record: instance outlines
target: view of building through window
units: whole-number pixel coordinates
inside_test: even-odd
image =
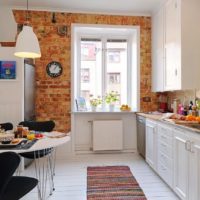
[[[83,38],[81,41],[81,66],[80,68],[81,72],[80,95],[86,99],[86,101],[89,101],[89,96],[92,95],[96,97],[98,96],[103,97],[107,93],[114,91],[118,92],[120,101],[117,103],[121,104],[122,103],[127,104],[127,40],[116,39],[112,40],[107,38],[106,42],[101,41],[101,39]]]

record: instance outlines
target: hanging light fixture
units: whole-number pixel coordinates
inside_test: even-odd
[[[26,22],[23,26],[23,28],[21,32],[19,34],[16,43],[15,51],[14,55],[18,57],[29,58],[37,58],[41,57],[41,53],[38,39],[34,32],[33,33],[33,29],[30,24],[28,20],[28,0],[27,1],[27,5],[26,18]]]

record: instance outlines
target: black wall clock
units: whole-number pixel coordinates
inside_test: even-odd
[[[49,65],[46,66],[46,70],[47,74],[51,77],[57,77],[61,75],[63,70],[62,67],[62,66],[59,62],[55,61],[53,61],[47,64]]]

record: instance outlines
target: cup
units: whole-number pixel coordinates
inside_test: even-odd
[[[22,136],[26,138],[29,133],[29,128],[27,127],[23,127],[22,134]]]
[[[17,127],[14,133],[15,134],[15,138],[22,138],[22,136],[23,126],[21,125],[17,125]]]

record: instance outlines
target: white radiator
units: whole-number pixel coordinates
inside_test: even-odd
[[[95,120],[97,121],[93,121],[93,151],[114,150],[122,150],[123,148],[123,133],[122,120]]]

